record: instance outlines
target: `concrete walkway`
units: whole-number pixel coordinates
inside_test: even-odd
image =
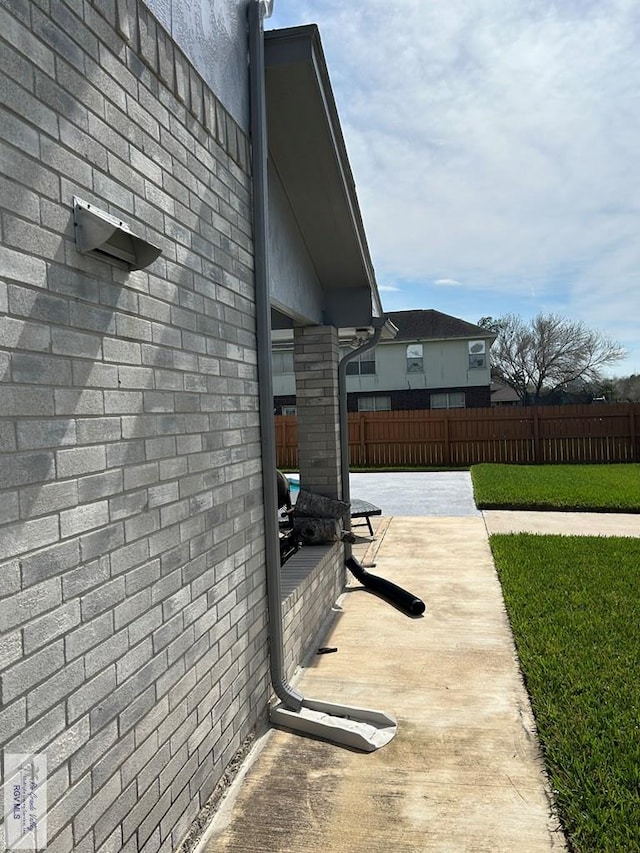
[[[640,514],[559,512],[484,510],[482,514],[489,534],[523,532],[542,534],[589,536],[617,536],[640,537]]]
[[[447,472],[443,475],[352,475],[351,495],[379,504],[383,510],[374,539],[361,538],[353,553],[374,573],[391,580],[422,598],[428,606],[424,616],[413,620],[352,582],[338,603],[324,645],[338,648],[336,653],[313,656],[295,683],[306,697],[384,710],[398,718],[398,734],[388,745],[367,755],[276,729],[262,737],[198,847],[198,853],[481,853],[556,853],[567,849],[553,811],[529,702],[523,683],[488,541],[488,533],[522,530],[595,534],[605,529],[618,535],[638,535],[640,516],[577,518],[573,529],[570,514],[478,512],[474,504],[468,472]]]

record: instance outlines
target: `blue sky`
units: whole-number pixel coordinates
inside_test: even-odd
[[[316,23],[320,30],[384,309],[434,308],[472,322],[513,311],[528,320],[541,310],[580,320],[624,345],[630,356],[610,371],[621,376],[640,372],[640,4],[635,0],[373,0],[356,3],[340,0],[275,0],[273,16],[265,22],[266,29]]]

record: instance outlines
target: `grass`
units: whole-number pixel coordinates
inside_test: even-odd
[[[480,464],[470,467],[476,503],[479,508],[490,509],[502,508],[507,509],[640,512],[640,464],[585,465],[546,465],[534,466],[524,465]]]
[[[640,658],[640,539],[519,535],[493,535],[490,540],[519,654],[560,816],[574,850],[580,853],[626,853],[640,849],[640,680],[637,675]]]

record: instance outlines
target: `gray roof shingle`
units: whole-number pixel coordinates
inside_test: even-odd
[[[394,341],[413,340],[464,338],[495,339],[495,334],[488,330],[471,323],[433,309],[418,309],[412,310],[385,312],[385,314],[399,330]]]

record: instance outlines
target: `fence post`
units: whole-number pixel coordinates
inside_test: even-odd
[[[538,408],[534,405],[533,410],[533,422],[534,442],[533,446],[534,460],[535,464],[540,462],[540,439],[539,416]]]
[[[366,440],[366,431],[365,416],[364,412],[360,412],[358,420],[358,439],[360,451],[360,463],[362,467],[366,467],[368,464],[368,458]]]
[[[631,461],[635,462],[637,454],[636,453],[636,438],[635,415],[635,410],[633,404],[629,404],[630,437],[631,449]]]
[[[445,410],[443,424],[443,437],[444,441],[443,456],[443,464],[449,466],[451,463],[450,431],[450,429],[448,410]]]

